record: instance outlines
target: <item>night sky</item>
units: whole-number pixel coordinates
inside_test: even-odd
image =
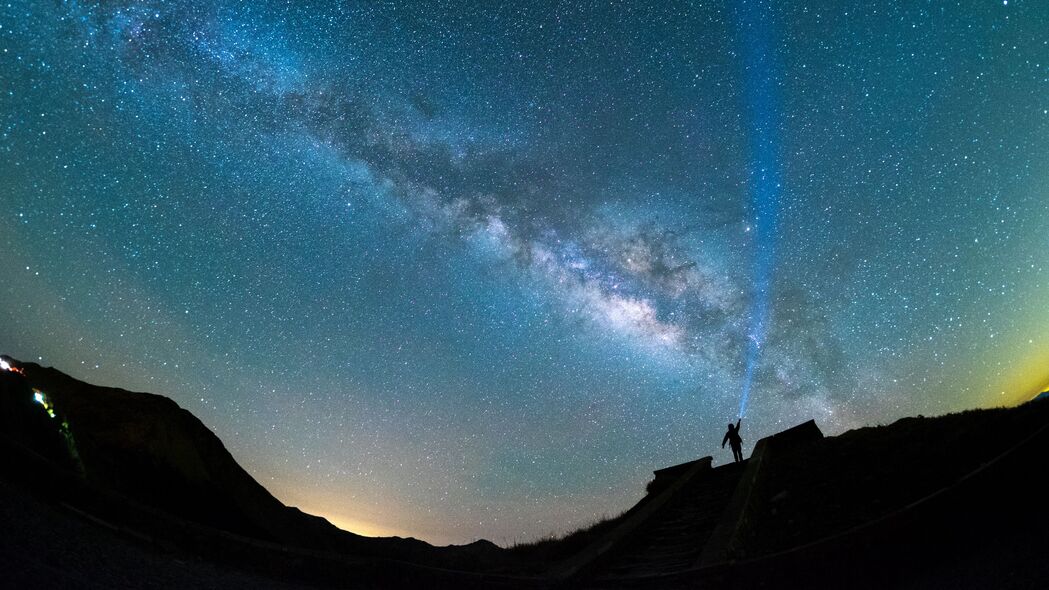
[[[621,512],[641,497],[652,470],[713,453],[720,464],[732,458],[720,438],[749,390],[742,432],[748,453],[758,438],[813,417],[826,434],[912,415],[1016,403],[1049,383],[1049,2],[772,2],[528,4],[514,8],[500,3],[17,1],[0,9],[0,352],[59,368],[87,381],[168,395],[202,419],[256,478],[282,500],[362,534],[409,535],[438,543],[527,541]]]

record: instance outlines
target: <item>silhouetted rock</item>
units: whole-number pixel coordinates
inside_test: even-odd
[[[414,539],[360,537],[279,502],[235,462],[222,444],[200,421],[165,397],[85,384],[53,369],[0,357],[18,372],[0,370],[0,500],[42,512],[22,518],[62,530],[77,530],[93,543],[117,543],[80,525],[66,527],[60,514],[39,506],[69,506],[132,537],[162,547],[206,556],[212,562],[246,569],[250,575],[229,577],[247,585],[257,576],[307,584],[374,587],[523,588],[575,587],[728,588],[803,587],[811,588],[1042,587],[1049,578],[1049,567],[1042,558],[1049,513],[1042,500],[1049,492],[1041,467],[1049,446],[1049,400],[1038,399],[1016,408],[972,411],[933,418],[917,417],[825,438],[812,420],[759,441],[748,460],[714,468],[709,457],[656,471],[644,497],[624,514],[563,537],[504,550],[487,541],[440,549]],[[118,582],[121,577],[94,563],[83,570]],[[199,579],[211,566],[174,574],[171,580]],[[20,537],[34,546],[47,547],[47,531]],[[64,551],[93,552],[92,548],[65,538]],[[13,492],[12,482],[33,493],[32,501]],[[17,562],[17,557],[0,554],[0,564]],[[10,553],[19,543],[0,543]],[[98,554],[121,554],[110,546]]]
[[[167,397],[92,385],[75,379],[55,369],[1,357],[19,372],[0,371],[4,432],[37,451],[58,464],[71,465],[61,436],[33,398],[33,390],[41,390],[69,425],[87,483],[95,489],[125,497],[145,507],[154,508],[186,520],[234,534],[295,547],[404,560],[433,565],[469,569],[494,563],[501,549],[484,540],[465,546],[435,547],[416,539],[364,537],[339,529],[323,518],[283,505],[237,463],[218,438],[194,416]]]
[[[826,439],[812,421],[760,440],[748,461],[712,468],[698,460],[658,471],[646,497],[630,512],[614,521],[584,549],[550,570],[552,575],[579,587],[781,587],[862,588],[943,586],[956,588],[1037,587],[1049,580],[1049,568],[1041,558],[1049,513],[1038,500],[1049,488],[1038,467],[1049,448],[1049,400],[1038,400],[1013,409],[979,410],[933,418],[904,418],[889,426],[864,428]]]

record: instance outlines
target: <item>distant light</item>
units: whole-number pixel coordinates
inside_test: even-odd
[[[50,418],[57,418],[52,405],[47,399],[44,393],[34,389],[34,401],[43,406]]]
[[[0,359],[0,369],[7,371],[11,371],[11,367],[10,365],[7,361]]]

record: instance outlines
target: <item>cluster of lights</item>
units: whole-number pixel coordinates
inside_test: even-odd
[[[51,418],[56,418],[53,405],[42,391],[33,388],[34,394],[34,401],[44,407],[45,410]],[[23,372],[20,368],[14,367],[7,361],[3,359],[0,359],[0,370],[15,372],[22,374]]]
[[[56,413],[55,415],[53,404],[51,404],[46,395],[41,391],[34,389],[34,401],[43,406],[45,410],[51,418],[56,418]]]
[[[65,419],[58,421],[58,427],[67,444],[70,456],[79,471],[83,476],[84,470],[68,423]],[[53,404],[45,393],[33,387],[33,399],[35,403],[41,405],[51,419],[58,419]],[[0,359],[0,370],[14,372],[24,375],[24,371],[20,368],[12,366],[7,360]]]
[[[7,371],[15,372],[21,374],[25,374],[20,368],[12,366],[9,362],[3,359],[0,359],[0,370]]]

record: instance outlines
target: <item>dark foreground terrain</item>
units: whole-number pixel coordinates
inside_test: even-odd
[[[621,516],[562,538],[502,550],[485,540],[465,546],[435,547],[414,539],[360,537],[280,503],[237,464],[219,441],[200,421],[165,397],[89,385],[52,369],[3,357],[11,369],[0,371],[0,585],[12,587],[109,588],[488,587],[521,588],[693,588],[1037,588],[1049,586],[1046,454],[1049,449],[1049,400],[1037,400],[1016,408],[972,411],[935,418],[907,418],[888,426],[860,429],[827,439],[811,421],[760,441],[748,461],[714,468],[709,457],[658,471],[639,503]]]

